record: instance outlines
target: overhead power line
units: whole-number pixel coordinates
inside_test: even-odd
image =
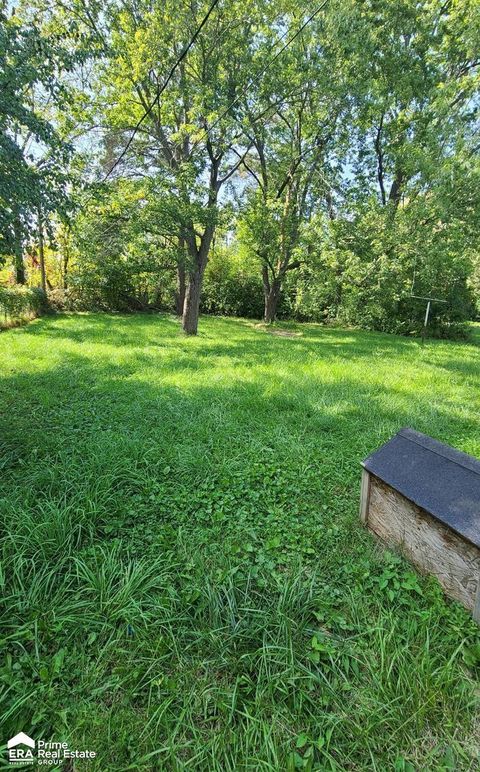
[[[220,0],[213,0],[213,1],[194,34],[187,45],[173,65],[166,79],[159,90],[158,89],[155,97],[143,114],[134,127],[130,136],[124,148],[108,172],[105,176],[103,181],[105,182],[125,156],[129,149],[139,129],[142,124],[158,103],[161,96],[167,87],[173,76],[176,70],[195,43],[198,37],[213,11],[218,4]]]
[[[193,153],[196,148],[216,125],[217,125],[240,100],[247,93],[249,88],[260,80],[271,66],[288,47],[293,42],[327,5],[328,0],[324,0],[286,42],[282,47],[265,65],[258,75],[251,79],[245,88],[228,106],[215,120],[210,126],[205,128],[201,136],[196,140],[191,149],[188,158],[189,160]],[[272,50],[289,34],[287,29],[276,42],[271,50]]]
[[[215,120],[210,126],[205,128],[201,136],[195,141],[188,155],[188,161],[196,148],[216,125],[222,120],[247,92],[250,87],[258,82],[272,65],[291,44],[320,13],[327,6],[328,0],[324,0],[284,44],[255,77],[250,80],[244,89]],[[172,67],[166,79],[153,100],[135,126],[124,148],[104,178],[105,182],[127,153],[136,135],[137,131],[156,105],[172,78],[177,68],[189,52],[219,1],[214,0],[192,38]],[[287,29],[275,43],[271,50],[273,51],[276,47],[289,34]]]

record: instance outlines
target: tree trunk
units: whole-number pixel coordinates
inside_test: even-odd
[[[401,199],[404,180],[402,171],[398,170],[397,171],[394,178],[392,183],[389,195],[389,201],[393,203],[394,209],[395,210],[397,209]]]
[[[14,259],[15,279],[16,283],[24,285],[26,281],[25,269],[23,257],[23,249],[21,227],[19,220],[15,220],[14,225],[15,252]]]
[[[70,259],[71,256],[70,251],[70,239],[71,233],[69,227],[66,227],[62,232],[63,249],[62,266],[62,287],[64,291],[68,288],[69,271]]]
[[[46,296],[47,290],[47,285],[45,265],[44,244],[43,223],[40,210],[38,210],[38,228],[39,250],[39,258],[41,274],[41,282],[42,290]]]
[[[199,267],[189,273],[188,289],[186,290],[183,311],[182,324],[183,331],[187,334],[192,335],[197,335],[201,289],[203,276],[203,269]]]
[[[183,330],[186,334],[193,335],[197,335],[200,301],[203,278],[208,259],[210,247],[214,233],[215,225],[208,225],[201,239],[200,246],[197,247],[196,235],[194,230],[186,240],[186,244],[189,254],[191,268],[188,272],[188,284],[185,295],[185,299],[183,308],[182,325]]]
[[[68,287],[68,276],[69,256],[68,251],[67,249],[64,253],[63,260],[63,278],[62,283],[64,292]]]
[[[277,278],[271,282],[268,288],[264,288],[265,305],[264,316],[264,320],[267,325],[275,321],[278,303],[281,293],[281,281]]]
[[[179,261],[177,265],[177,286],[176,290],[175,297],[176,312],[177,316],[182,316],[184,308],[185,303],[186,289],[186,274],[185,265]]]

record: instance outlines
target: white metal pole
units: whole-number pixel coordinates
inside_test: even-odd
[[[426,328],[428,323],[429,315],[430,311],[431,301],[429,300],[427,304],[425,317],[424,326]]]

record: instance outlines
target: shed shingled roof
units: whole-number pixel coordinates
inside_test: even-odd
[[[409,428],[403,428],[393,438],[362,462],[364,468],[453,530],[465,539],[480,548],[480,460],[450,447],[428,436]]]

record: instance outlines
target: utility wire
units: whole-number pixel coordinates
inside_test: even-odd
[[[173,65],[166,79],[157,93],[151,104],[147,108],[135,126],[124,148],[102,181],[105,182],[125,156],[129,149],[141,125],[151,112],[159,100],[172,78],[176,70],[195,43],[198,37],[213,11],[219,2],[219,0],[213,0],[208,10],[194,34],[185,48]]]
[[[196,140],[191,149],[187,160],[190,160],[193,153],[196,148],[216,125],[226,116],[233,106],[235,106],[246,93],[250,87],[261,79],[269,68],[289,46],[304,30],[325,7],[329,0],[324,0],[297,30],[285,43],[282,47],[266,64],[257,76],[251,79],[240,95],[235,98],[210,126],[205,129],[200,137]],[[271,50],[272,50],[289,34],[287,29],[276,42]]]
[[[259,81],[271,66],[288,47],[320,13],[327,6],[328,0],[324,0],[286,42],[278,52],[267,62],[258,75],[250,80],[242,93],[235,98],[210,126],[206,128],[193,145],[186,160],[190,160],[194,151],[207,135],[228,113],[241,99],[252,85]],[[176,69],[194,44],[204,25],[220,0],[213,0],[212,4],[192,38],[180,56],[174,64],[161,88],[157,93],[153,101],[146,110],[135,126],[130,137],[123,150],[102,181],[105,182],[125,156],[133,141],[139,128],[157,103],[170,81]],[[287,29],[275,43],[272,50],[288,35]]]

